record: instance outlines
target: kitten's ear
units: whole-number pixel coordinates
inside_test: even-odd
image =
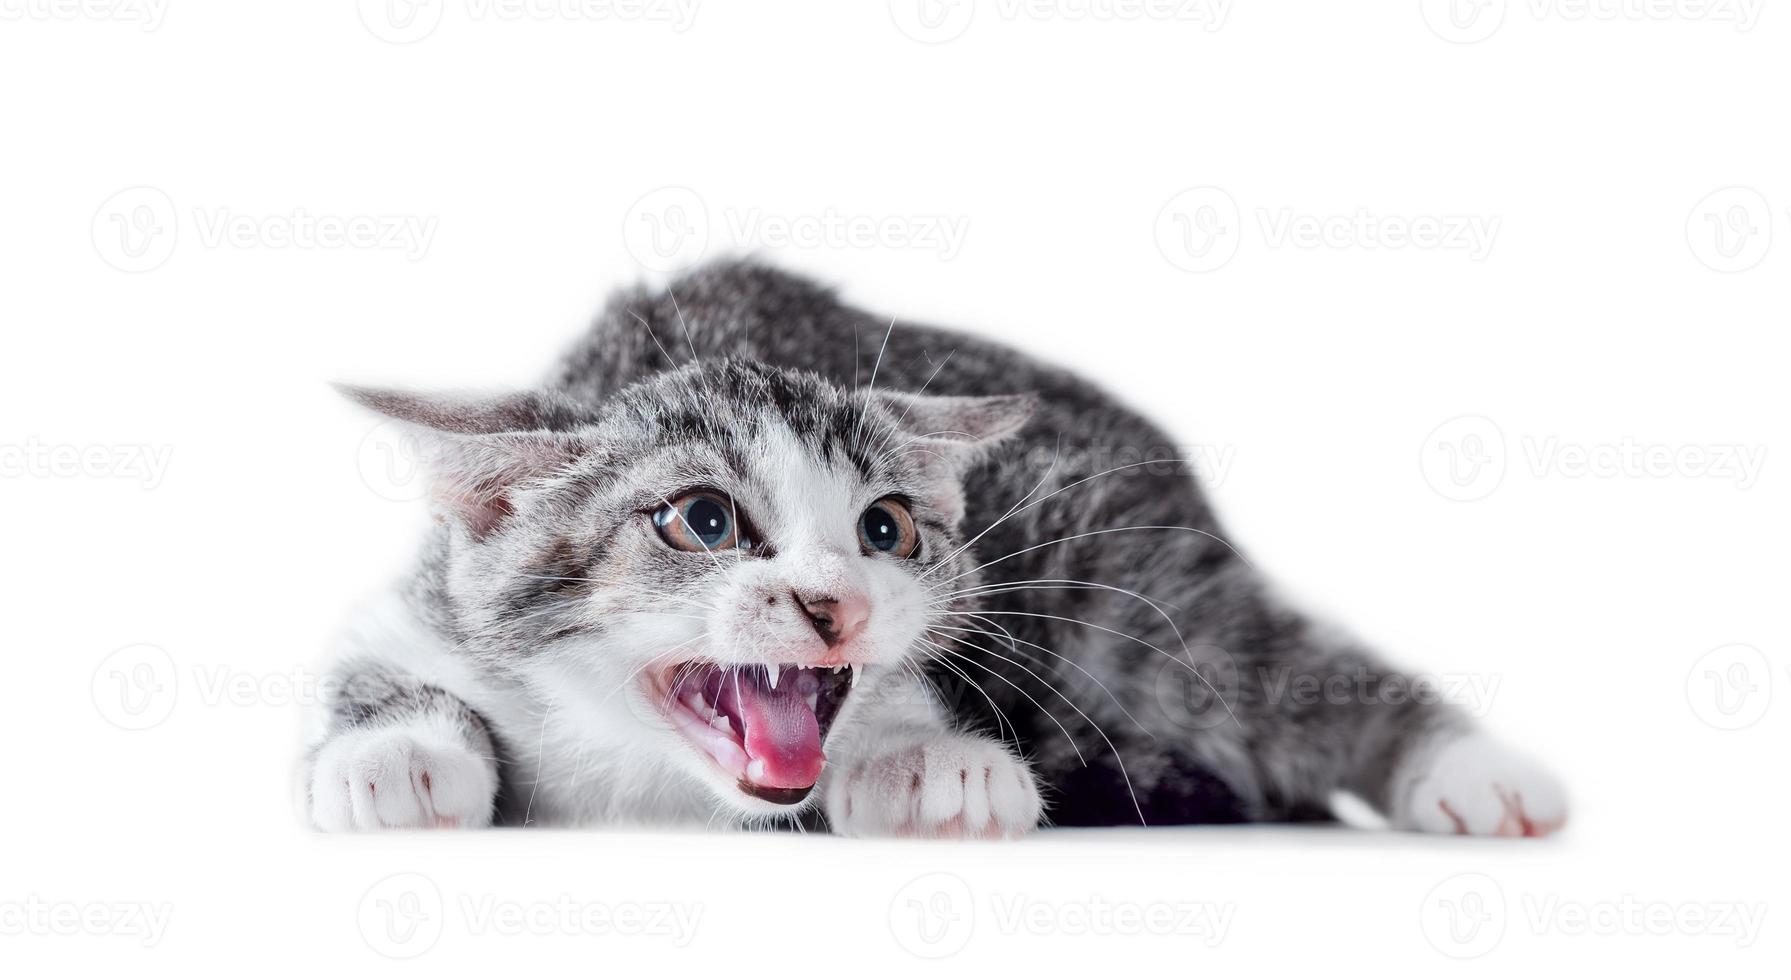
[[[433,474],[432,495],[438,506],[477,538],[485,538],[510,511],[510,495],[519,483],[568,463],[586,448],[581,438],[565,430],[596,421],[582,407],[549,392],[524,392],[494,396],[419,393],[337,384],[336,389],[355,402],[407,425],[417,437],[424,461]]]
[[[883,408],[895,417],[898,429],[915,439],[944,451],[947,455],[960,458],[973,457],[991,445],[1019,431],[1031,417],[1038,399],[1032,394],[979,397],[918,395],[899,392],[879,392],[876,396]]]

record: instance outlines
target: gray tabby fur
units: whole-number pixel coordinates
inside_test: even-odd
[[[326,830],[436,823],[803,821],[854,833],[1014,834],[1041,820],[1061,826],[1315,820],[1339,791],[1356,795],[1402,828],[1473,833],[1548,833],[1565,817],[1564,797],[1546,771],[1487,737],[1434,690],[1279,601],[1218,523],[1190,469],[1171,458],[1175,439],[1078,375],[981,338],[854,310],[817,284],[754,262],[727,261],[700,268],[663,288],[621,292],[535,391],[487,399],[431,398],[356,389],[351,396],[427,434],[443,518],[406,585],[365,617],[343,653],[348,685],[319,725],[306,763],[304,805]],[[599,722],[627,680],[602,663],[613,646],[641,653],[666,613],[694,618],[718,569],[710,556],[674,555],[642,531],[641,497],[726,478],[743,501],[790,494],[764,471],[767,429],[789,433],[802,454],[914,500],[923,551],[902,569],[940,606],[912,631],[895,630],[829,733],[822,789],[796,807],[769,807],[705,778],[674,738],[624,731],[654,725],[650,710]],[[941,766],[998,774],[1006,757],[1037,797],[962,801],[963,814],[922,798]],[[846,817],[849,775],[876,791],[858,798],[901,812],[886,818]],[[355,781],[411,783],[415,802],[396,792],[358,794]],[[468,790],[459,811],[439,800],[444,776]],[[1329,684],[1349,697],[1293,697],[1300,684]]]

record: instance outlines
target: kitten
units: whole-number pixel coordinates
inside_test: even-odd
[[[1169,438],[1075,374],[980,339],[866,315],[805,280],[748,262],[723,262],[684,276],[662,294],[621,294],[537,390],[475,398],[348,388],[351,398],[412,428],[425,448],[439,520],[413,576],[355,620],[304,765],[301,800],[313,825],[326,830],[503,824],[669,823],[819,826],[850,835],[1014,836],[1040,826],[1320,820],[1339,790],[1362,798],[1400,829],[1484,835],[1545,835],[1564,823],[1565,795],[1546,771],[1484,733],[1432,689],[1280,604],[1226,537],[1186,467],[1151,457]]]

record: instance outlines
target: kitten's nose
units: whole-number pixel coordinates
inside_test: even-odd
[[[829,648],[835,647],[854,637],[863,626],[869,616],[869,602],[861,595],[849,594],[843,597],[826,594],[811,594],[806,596],[799,592],[792,591],[792,597],[805,612],[817,633]]]

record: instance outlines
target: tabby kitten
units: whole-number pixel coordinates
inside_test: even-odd
[[[1039,826],[1207,823],[1323,819],[1339,791],[1364,800],[1400,829],[1484,835],[1544,835],[1563,825],[1565,796],[1546,771],[1483,732],[1432,688],[1280,603],[1224,534],[1187,467],[1150,454],[1173,440],[1075,374],[981,339],[866,315],[811,282],[750,262],[725,262],[690,272],[661,293],[624,292],[537,389],[484,398],[348,388],[351,398],[410,427],[425,448],[438,522],[412,575],[355,619],[305,761],[301,795],[309,820],[324,830],[538,823],[811,824],[849,835],[1014,836]]]

